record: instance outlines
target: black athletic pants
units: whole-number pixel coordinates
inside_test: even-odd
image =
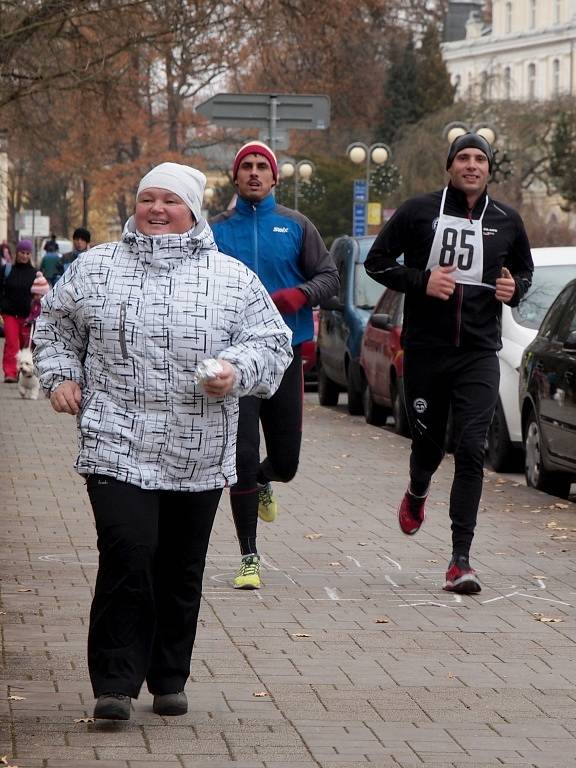
[[[195,638],[206,553],[216,511],[222,491],[216,490],[196,493],[148,490],[101,475],[94,475],[87,478],[87,487],[94,514],[98,536],[99,566],[90,616],[88,643],[88,665],[95,697],[107,692],[121,693],[136,698],[145,679],[150,692],[156,695],[182,691],[189,676],[191,655]]]
[[[455,470],[450,499],[453,554],[469,554],[476,524],[477,512],[482,490],[485,441],[498,396],[499,378],[499,363],[496,351],[464,350],[456,348],[408,349],[404,355],[404,391],[407,411],[412,433],[412,447],[410,461],[411,491],[423,496],[443,457],[449,410],[452,409]]]
[[[303,379],[300,345],[293,348],[294,358],[285,372],[278,390],[269,400],[250,396],[239,398],[239,421],[237,435],[237,482],[231,489],[230,494],[233,517],[242,554],[255,553],[258,513],[258,485],[273,481],[288,482],[295,476],[298,467],[302,435]],[[263,430],[267,453],[266,459],[260,462],[260,422]]]

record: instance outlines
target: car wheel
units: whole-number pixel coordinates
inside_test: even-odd
[[[525,474],[527,485],[542,491],[565,498],[569,495],[571,483],[571,477],[565,473],[548,471],[544,465],[542,455],[542,436],[538,420],[533,410],[528,418],[525,434]]]
[[[395,425],[395,432],[400,435],[405,436],[410,436],[410,429],[403,393],[402,380],[392,382],[391,387],[391,392],[392,408]]]
[[[350,415],[364,415],[363,392],[365,383],[362,371],[358,366],[351,362],[348,367],[347,374],[348,411]]]
[[[320,405],[325,406],[334,406],[338,404],[340,390],[338,385],[328,377],[319,358],[318,363],[318,396]]]
[[[383,426],[386,422],[389,411],[385,407],[375,403],[369,385],[365,385],[363,396],[364,414],[366,422],[371,425],[378,426]]]
[[[521,466],[521,452],[514,447],[511,443],[504,413],[500,399],[499,398],[497,403],[487,437],[487,461],[496,472],[515,471],[519,470]]]

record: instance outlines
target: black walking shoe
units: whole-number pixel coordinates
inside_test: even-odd
[[[466,555],[453,556],[446,573],[446,581],[443,590],[463,594],[472,594],[481,592],[481,585],[474,569],[470,566],[468,558]]]
[[[163,716],[177,716],[186,714],[188,710],[188,703],[186,693],[183,691],[175,693],[158,695],[154,695],[153,706],[153,710],[155,714]]]
[[[131,712],[131,698],[127,695],[111,692],[100,695],[97,700],[94,710],[94,719],[123,720],[129,720]]]

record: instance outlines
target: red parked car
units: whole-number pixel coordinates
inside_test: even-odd
[[[316,345],[319,323],[319,308],[313,308],[314,335],[313,339],[302,343],[301,350],[304,379],[305,385],[313,385],[317,383],[316,350]]]
[[[388,288],[381,297],[368,321],[361,344],[360,361],[365,380],[364,395],[364,412],[367,423],[382,426],[391,412],[395,421],[395,431],[402,435],[409,435],[409,427],[404,402],[402,381],[403,373],[403,353],[400,340],[402,325],[404,295]]]

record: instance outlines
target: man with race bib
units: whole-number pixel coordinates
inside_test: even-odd
[[[452,142],[445,165],[450,181],[445,189],[410,199],[400,207],[378,235],[366,261],[366,272],[375,280],[405,295],[402,341],[404,352],[404,397],[412,435],[410,482],[398,509],[399,526],[406,535],[414,535],[422,526],[431,479],[443,457],[449,410],[452,414],[455,469],[450,499],[450,515],[452,531],[452,556],[446,575],[444,590],[461,593],[475,593],[481,590],[480,580],[468,561],[482,489],[485,438],[498,397],[499,367],[497,352],[501,347],[501,303],[516,306],[531,285],[533,266],[528,239],[520,215],[510,207],[487,196],[487,184],[492,170],[493,154],[490,144],[479,134],[469,132]]]

